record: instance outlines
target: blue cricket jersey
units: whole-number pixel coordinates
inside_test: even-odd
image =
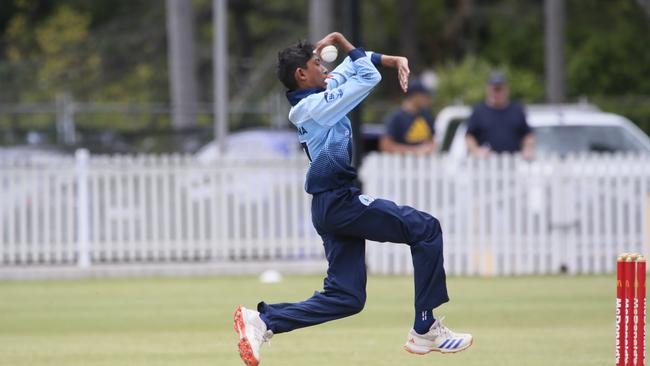
[[[288,119],[297,127],[299,140],[311,163],[305,182],[305,190],[311,194],[327,191],[349,184],[357,177],[356,169],[351,165],[352,157],[352,132],[351,123],[346,115],[369,95],[372,90],[381,80],[381,76],[376,67],[381,64],[381,55],[358,48],[351,51],[344,61],[330,73],[333,77],[326,80],[327,88],[306,89],[287,92],[287,97],[292,106]]]

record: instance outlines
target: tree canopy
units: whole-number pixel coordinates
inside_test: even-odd
[[[164,2],[152,0],[5,0],[0,6],[0,103],[53,102],[59,93],[69,93],[75,100],[87,102],[169,103]],[[490,69],[497,67],[507,71],[516,97],[526,102],[543,102],[544,95],[543,3],[537,0],[459,1],[429,0],[362,0],[362,38],[367,49],[409,56],[415,73],[430,69],[435,70],[441,83],[435,97],[437,106],[460,100],[471,104],[481,99],[486,76]],[[585,96],[609,109],[628,115],[646,129],[650,131],[650,46],[650,16],[637,1],[580,0],[566,2],[566,77],[568,97],[572,100]],[[272,73],[278,48],[307,37],[307,2],[299,0],[240,0],[229,2],[229,34],[231,99],[236,107],[256,105],[284,92]],[[200,82],[199,102],[210,103],[212,96],[211,58],[212,38],[211,0],[194,0],[196,19],[197,71]],[[384,85],[369,101],[365,120],[375,122],[400,97],[395,81],[386,77]],[[134,123],[107,118],[97,118],[83,122],[95,127],[129,128]],[[334,25],[345,32],[342,11],[345,0],[333,0],[335,4]],[[252,114],[233,121],[239,125],[271,123],[268,119]],[[158,123],[165,126],[170,120],[160,117]],[[149,118],[138,126],[150,126]]]

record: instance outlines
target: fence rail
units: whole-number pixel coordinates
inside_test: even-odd
[[[42,162],[9,161],[0,162],[0,264],[77,264],[84,266],[94,263],[201,261],[219,261],[293,259],[321,257],[320,243],[311,226],[308,198],[302,188],[306,164],[302,157],[288,160],[260,160],[224,159],[210,167],[200,165],[189,156],[142,156],[90,157],[83,150],[74,158],[57,158]]]
[[[597,155],[570,156],[563,159],[552,157],[526,162],[517,157],[505,155],[488,159],[471,159],[461,162],[443,157],[434,158],[375,155],[366,160],[363,171],[367,191],[432,213],[440,219],[444,231],[446,268],[453,274],[476,275],[547,274],[567,271],[571,273],[601,273],[614,271],[616,253],[627,251],[645,252],[650,243],[650,158],[627,155],[603,156]],[[369,266],[381,273],[407,273],[412,271],[410,254],[407,248],[386,244],[369,246]]]
[[[74,158],[54,158],[36,161],[0,159],[0,267],[79,264],[82,268],[95,264],[184,262],[233,263],[251,261],[310,261],[323,259],[321,241],[311,225],[310,198],[302,189],[307,162],[303,157],[284,159],[242,159],[224,158],[212,166],[201,165],[189,156],[90,156],[81,149]],[[446,268],[450,274],[481,275],[548,274],[566,270],[572,273],[612,273],[616,254],[625,251],[645,252],[650,243],[650,158],[628,155],[551,157],[529,163],[507,154],[486,160],[457,161],[444,156],[426,157],[387,155],[370,155],[361,172],[367,194],[386,198],[430,212],[440,219],[444,231]],[[412,269],[408,246],[383,243],[368,243],[367,264],[374,273],[410,273]]]

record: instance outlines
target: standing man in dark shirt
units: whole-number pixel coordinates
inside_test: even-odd
[[[386,120],[386,134],[381,138],[379,146],[381,151],[400,153],[431,154],[435,149],[434,134],[434,119],[430,111],[431,105],[431,92],[420,81],[413,81],[409,83],[407,95],[399,109],[390,114]]]
[[[532,131],[527,122],[524,110],[521,104],[510,101],[509,96],[510,91],[505,74],[496,71],[491,73],[488,80],[486,101],[475,106],[468,122],[466,141],[469,152],[473,155],[481,157],[488,157],[491,152],[498,153],[512,153],[521,152],[523,157],[528,160],[532,158],[535,140]]]

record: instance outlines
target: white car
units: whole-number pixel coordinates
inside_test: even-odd
[[[225,143],[226,147],[224,156],[243,158],[279,158],[294,157],[299,154],[303,154],[295,130],[285,130],[258,128],[235,132],[227,136]],[[219,151],[217,141],[212,141],[204,146],[195,154],[195,158],[200,162],[204,164],[214,164],[222,155]]]
[[[587,104],[576,104],[574,105],[531,105],[526,107],[527,120],[536,137],[536,155],[557,154],[561,156],[571,153],[595,153],[632,152],[644,154],[650,154],[650,138],[634,124],[623,116],[600,111],[597,107]],[[448,106],[440,111],[436,118],[436,141],[441,151],[449,153],[452,157],[459,158],[467,156],[468,152],[465,142],[466,122],[472,111],[471,107],[464,105]]]

